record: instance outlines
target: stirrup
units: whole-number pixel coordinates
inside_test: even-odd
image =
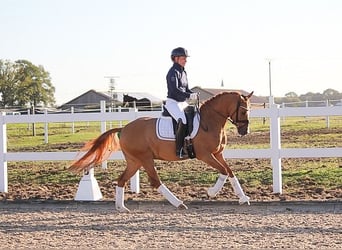
[[[188,157],[187,153],[185,151],[184,153],[184,148],[182,147],[179,152],[177,150],[176,155],[176,156],[182,159],[183,158]]]

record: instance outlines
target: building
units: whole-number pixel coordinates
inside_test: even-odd
[[[102,92],[96,91],[92,89],[84,93],[79,96],[60,106],[59,108],[63,110],[67,110],[72,107],[75,109],[89,109],[100,108],[100,101],[105,101],[107,104],[115,107],[122,106],[123,98],[123,94],[127,94],[138,99],[147,98],[153,103],[159,104],[163,101],[161,99],[152,95],[148,93],[134,92],[115,92],[115,98],[112,98],[109,92]]]

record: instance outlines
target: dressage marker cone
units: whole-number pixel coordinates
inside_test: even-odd
[[[95,201],[99,200],[103,197],[101,192],[97,181],[94,176],[94,170],[92,167],[88,173],[83,176],[79,184],[77,192],[74,200],[79,201]]]

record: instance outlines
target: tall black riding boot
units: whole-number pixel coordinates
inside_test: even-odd
[[[182,124],[182,119],[179,119],[177,124],[176,137],[176,154],[179,158],[183,158],[184,154],[184,148],[183,150],[185,136],[186,134],[186,126],[183,122]]]

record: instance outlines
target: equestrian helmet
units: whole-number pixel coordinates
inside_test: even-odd
[[[173,49],[171,53],[171,58],[172,60],[176,57],[182,56],[189,57],[188,53],[186,49],[181,47],[179,47],[174,49]]]

